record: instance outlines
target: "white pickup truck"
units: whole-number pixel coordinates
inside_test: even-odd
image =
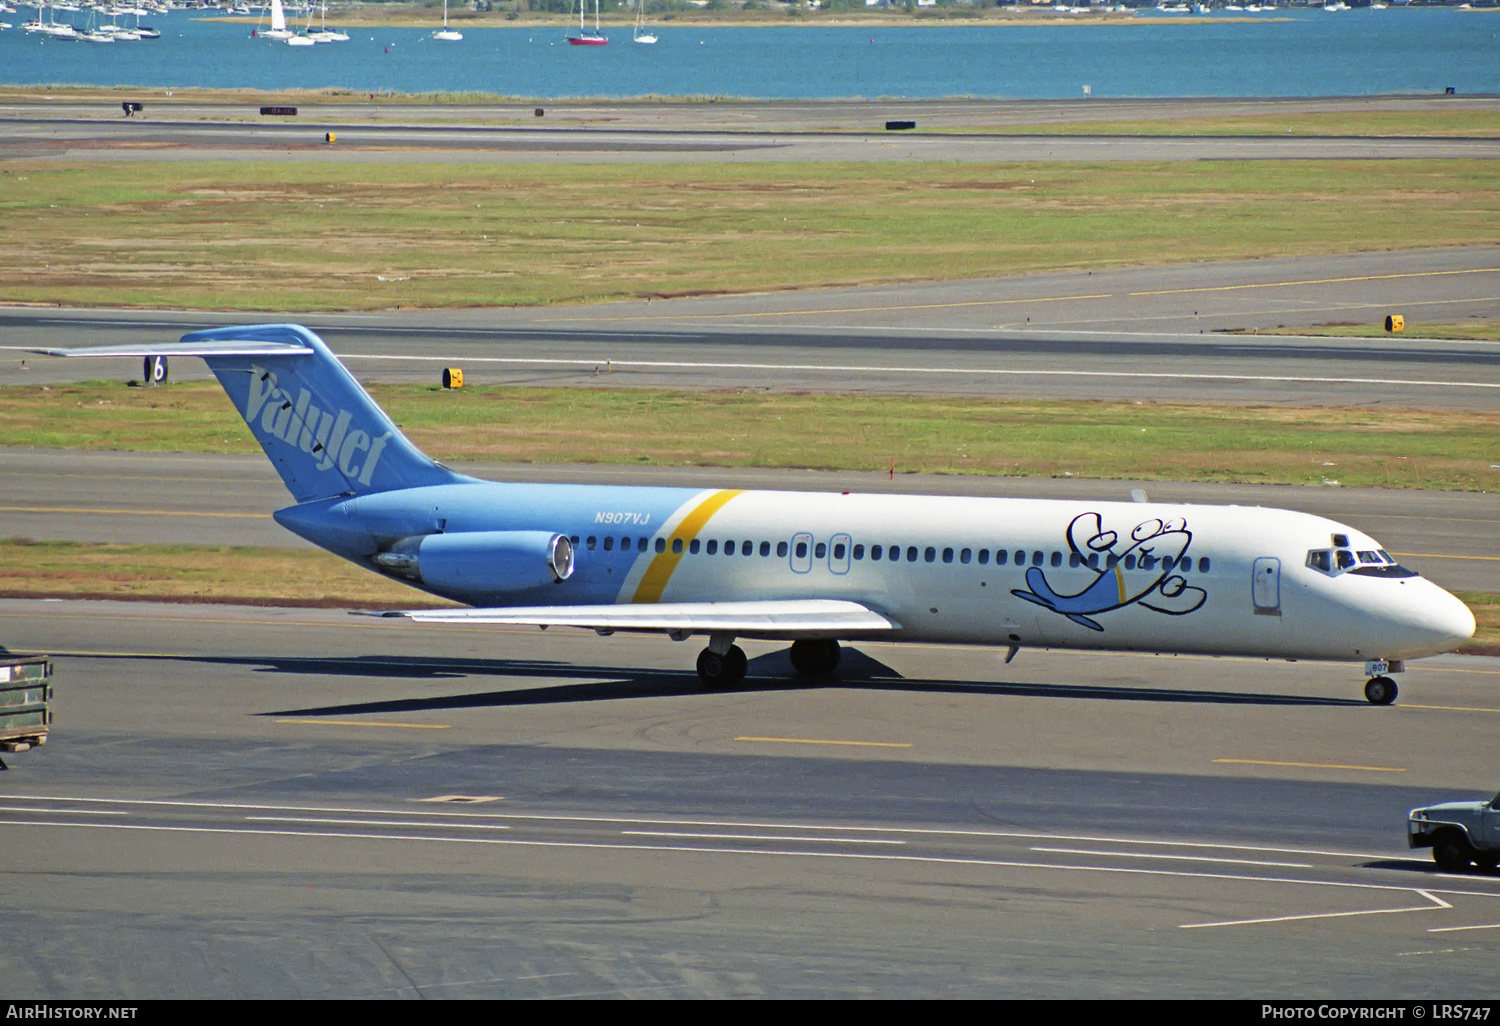
[[[1500,793],[1488,801],[1451,802],[1411,810],[1408,819],[1408,839],[1410,848],[1432,847],[1435,864],[1445,872],[1465,872],[1472,862],[1482,870],[1492,873],[1500,861]]]

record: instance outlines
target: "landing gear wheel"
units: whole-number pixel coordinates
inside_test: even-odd
[[[1436,838],[1433,847],[1433,860],[1441,871],[1449,873],[1461,873],[1466,872],[1473,857],[1472,851],[1464,839],[1452,833],[1447,833]]]
[[[721,656],[710,649],[704,649],[700,654],[697,661],[697,671],[704,685],[711,689],[722,689],[731,687],[743,680],[747,669],[747,658],[742,650],[737,646],[730,646],[727,652]]]
[[[817,675],[831,673],[838,665],[841,655],[841,650],[837,640],[799,640],[791,645],[789,656],[793,666],[800,675]]]
[[[1372,678],[1366,683],[1364,690],[1365,696],[1370,703],[1383,706],[1392,704],[1397,697],[1398,689],[1395,681],[1388,677],[1381,676]]]

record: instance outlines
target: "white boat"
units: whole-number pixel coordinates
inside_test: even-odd
[[[262,30],[258,28],[252,32],[252,37],[257,36],[265,38],[283,40],[290,40],[294,34],[288,29],[282,0],[272,0],[270,9],[271,25],[269,29]]]
[[[313,39],[315,43],[340,42],[349,41],[350,37],[346,33],[336,30],[328,30],[326,26],[326,0],[321,5],[320,29],[314,31],[311,27],[311,13],[309,18],[308,36]]]
[[[443,29],[432,33],[432,38],[436,40],[445,41],[460,41],[464,38],[460,32],[450,29],[448,23],[448,9],[447,0],[444,0]]]
[[[641,44],[655,44],[658,38],[655,34],[644,30],[643,21],[645,0],[636,0],[637,15],[633,33],[633,42]]]

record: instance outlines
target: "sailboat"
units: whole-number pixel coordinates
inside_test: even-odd
[[[645,0],[636,0],[637,16],[633,34],[633,42],[641,44],[653,44],[657,42],[657,35],[643,30],[643,20]]]
[[[283,40],[291,38],[293,34],[287,27],[284,8],[281,0],[272,0],[271,7],[271,28],[267,30],[257,30],[252,32],[252,36]]]
[[[606,45],[609,40],[600,33],[599,24],[599,0],[595,0],[595,26],[591,34],[585,27],[584,20],[587,0],[578,0],[579,4],[580,26],[578,36],[568,35],[567,40],[570,45]]]
[[[311,14],[309,18],[308,36],[316,43],[337,42],[349,41],[350,37],[345,33],[338,30],[328,30],[326,24],[326,0],[322,0],[321,9],[321,28],[317,31],[311,31]]]
[[[432,33],[432,38],[437,40],[448,41],[460,41],[464,38],[461,33],[455,30],[451,30],[448,25],[448,7],[447,0],[444,0],[444,18],[443,29]]]

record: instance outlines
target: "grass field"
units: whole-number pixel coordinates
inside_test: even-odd
[[[282,311],[529,305],[986,276],[1066,268],[1098,268],[1500,242],[1500,165],[1477,160],[1037,164],[498,165],[295,163],[112,163],[107,166],[15,160],[0,170],[0,293],[10,301],[57,305]]]
[[[425,386],[372,386],[370,392],[417,445],[438,459],[555,463],[884,470],[893,459],[899,472],[1412,487],[1457,490],[1500,490],[1500,471],[1491,466],[1500,450],[1500,414],[1354,408],[1303,408],[1112,402],[1042,402],[744,392],[699,393],[662,390],[470,387],[456,393]],[[217,384],[183,383],[150,389],[96,381],[79,385],[17,386],[0,390],[0,438],[19,446],[245,453],[260,450]]]

